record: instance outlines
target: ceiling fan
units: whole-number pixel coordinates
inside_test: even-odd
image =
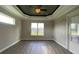
[[[38,14],[43,11],[47,11],[47,9],[42,8],[42,6],[41,5],[37,5],[35,8],[35,12]]]

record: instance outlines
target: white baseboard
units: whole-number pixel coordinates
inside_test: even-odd
[[[20,41],[21,40],[18,40],[13,43],[0,50],[0,53],[4,51],[14,45]]]
[[[77,53],[76,53],[73,51],[69,49],[70,52],[72,52],[72,54],[79,54]]]
[[[57,43],[66,49],[68,48],[65,46],[59,42],[58,43],[55,39],[56,44]]]

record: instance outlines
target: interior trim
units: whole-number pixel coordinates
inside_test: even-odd
[[[18,40],[13,43],[7,46],[0,50],[0,53],[6,50],[12,46],[19,42],[21,40]]]

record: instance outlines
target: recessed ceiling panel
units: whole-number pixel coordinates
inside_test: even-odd
[[[31,16],[48,16],[53,14],[59,6],[60,5],[18,5],[17,7],[25,14]]]

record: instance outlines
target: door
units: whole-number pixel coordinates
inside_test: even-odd
[[[79,53],[79,16],[73,16],[75,17],[71,17],[69,23],[69,50],[74,53]]]

